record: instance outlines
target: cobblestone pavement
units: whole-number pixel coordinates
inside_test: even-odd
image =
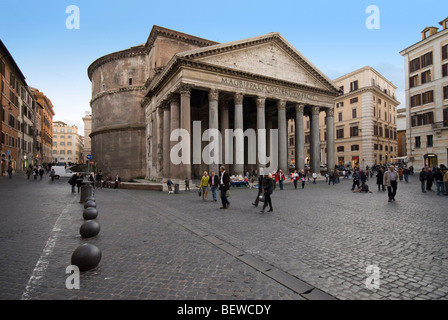
[[[387,202],[387,192],[378,191],[373,183],[369,183],[373,194],[351,193],[351,181],[343,180],[334,186],[321,181],[295,190],[289,182],[282,191],[275,189],[273,196],[274,213],[262,213],[251,205],[258,191],[239,187],[231,190],[231,207],[227,210],[219,210],[220,202],[202,201],[195,191],[172,194],[148,191],[102,189],[95,192],[101,230],[97,237],[82,240],[78,230],[83,221],[79,193],[71,194],[67,181],[29,181],[18,175],[11,180],[0,177],[0,299],[283,299],[293,300],[302,299],[448,299],[448,241],[445,235],[448,225],[448,196],[437,196],[435,191],[421,192],[417,176],[411,177],[409,185],[400,181],[395,202]],[[95,244],[102,250],[102,260],[97,268],[81,273],[81,290],[68,290],[65,286],[67,267],[74,249],[84,242]],[[368,289],[365,282],[373,275],[365,270],[371,264],[379,268],[379,289]]]

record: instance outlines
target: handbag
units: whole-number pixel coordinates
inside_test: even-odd
[[[198,195],[200,198],[201,194],[201,189],[199,189]]]
[[[264,202],[265,200],[265,198],[264,194],[259,196],[259,200],[260,202]]]

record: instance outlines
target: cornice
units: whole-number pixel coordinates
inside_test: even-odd
[[[354,91],[352,91],[343,95],[337,96],[335,100],[335,104],[345,99],[362,94],[367,92],[374,91],[377,95],[381,95],[382,98],[387,99],[392,103],[397,105],[395,106],[397,106],[401,104],[399,101],[387,94],[375,86],[367,86]]]
[[[305,91],[310,93],[327,95],[336,97],[338,93],[337,91],[326,90],[305,85],[269,77],[248,72],[220,66],[199,61],[183,58],[179,58],[167,67],[160,77],[156,78],[149,88],[146,96],[150,96],[157,93],[166,82],[182,67],[190,68],[217,73],[224,75],[242,78],[243,79],[273,84],[274,85],[287,87],[293,89]]]
[[[126,87],[122,87],[117,89],[106,91],[101,92],[96,95],[91,99],[90,104],[90,105],[97,100],[105,96],[119,93],[137,91],[142,91],[146,88],[143,86],[130,86]]]
[[[133,47],[125,50],[109,54],[100,58],[99,58],[92,63],[88,68],[88,76],[91,81],[92,79],[92,75],[95,70],[101,66],[109,62],[126,58],[139,56],[143,55],[147,55],[149,52],[148,48],[147,48],[143,46],[136,46],[138,47]]]
[[[143,125],[139,124],[132,124],[130,125],[126,125],[108,126],[95,130],[92,131],[89,136],[92,138],[93,137],[99,134],[115,132],[126,131],[135,131],[146,130],[146,128],[144,124]]]

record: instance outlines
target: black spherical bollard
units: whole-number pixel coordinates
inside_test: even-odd
[[[96,202],[94,201],[88,200],[90,201],[86,201],[84,205],[84,208],[92,207],[96,208]]]
[[[92,220],[97,218],[98,214],[98,212],[96,208],[92,207],[87,207],[83,212],[83,218],[86,220]]]
[[[88,220],[83,223],[80,228],[80,235],[84,238],[90,238],[96,236],[100,231],[100,227],[99,223],[93,220]]]
[[[91,201],[95,202],[95,198],[92,196],[88,196],[87,198],[86,196],[85,202],[90,201]]]
[[[86,243],[78,247],[73,253],[71,257],[71,264],[78,266],[79,270],[84,271],[90,270],[96,267],[99,263],[102,255],[101,250],[94,245]]]

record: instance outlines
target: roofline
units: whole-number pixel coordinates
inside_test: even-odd
[[[448,33],[448,28],[443,30],[442,30],[431,36],[427,38],[423,39],[416,43],[400,51],[399,54],[403,56],[408,53],[408,51],[414,50],[415,49],[422,45],[426,44],[426,42],[430,42],[431,41]]]
[[[156,39],[160,35],[162,35],[177,39],[182,41],[191,43],[192,41],[196,45],[203,47],[218,44],[218,42],[213,41],[198,37],[188,34],[173,30],[166,28],[160,26],[154,25],[149,35],[145,45],[147,48],[151,48]]]
[[[342,80],[344,78],[348,78],[348,77],[366,70],[370,70],[376,73],[377,75],[381,77],[386,81],[393,87],[396,89],[398,88],[393,84],[384,76],[372,67],[370,66],[366,66],[361,68],[344,75],[337,78],[332,81],[335,82]]]
[[[26,82],[25,77],[20,69],[9,51],[0,38],[0,49],[6,52],[6,58],[9,59],[13,66],[16,70],[19,75],[25,86],[29,86],[28,85]]]

